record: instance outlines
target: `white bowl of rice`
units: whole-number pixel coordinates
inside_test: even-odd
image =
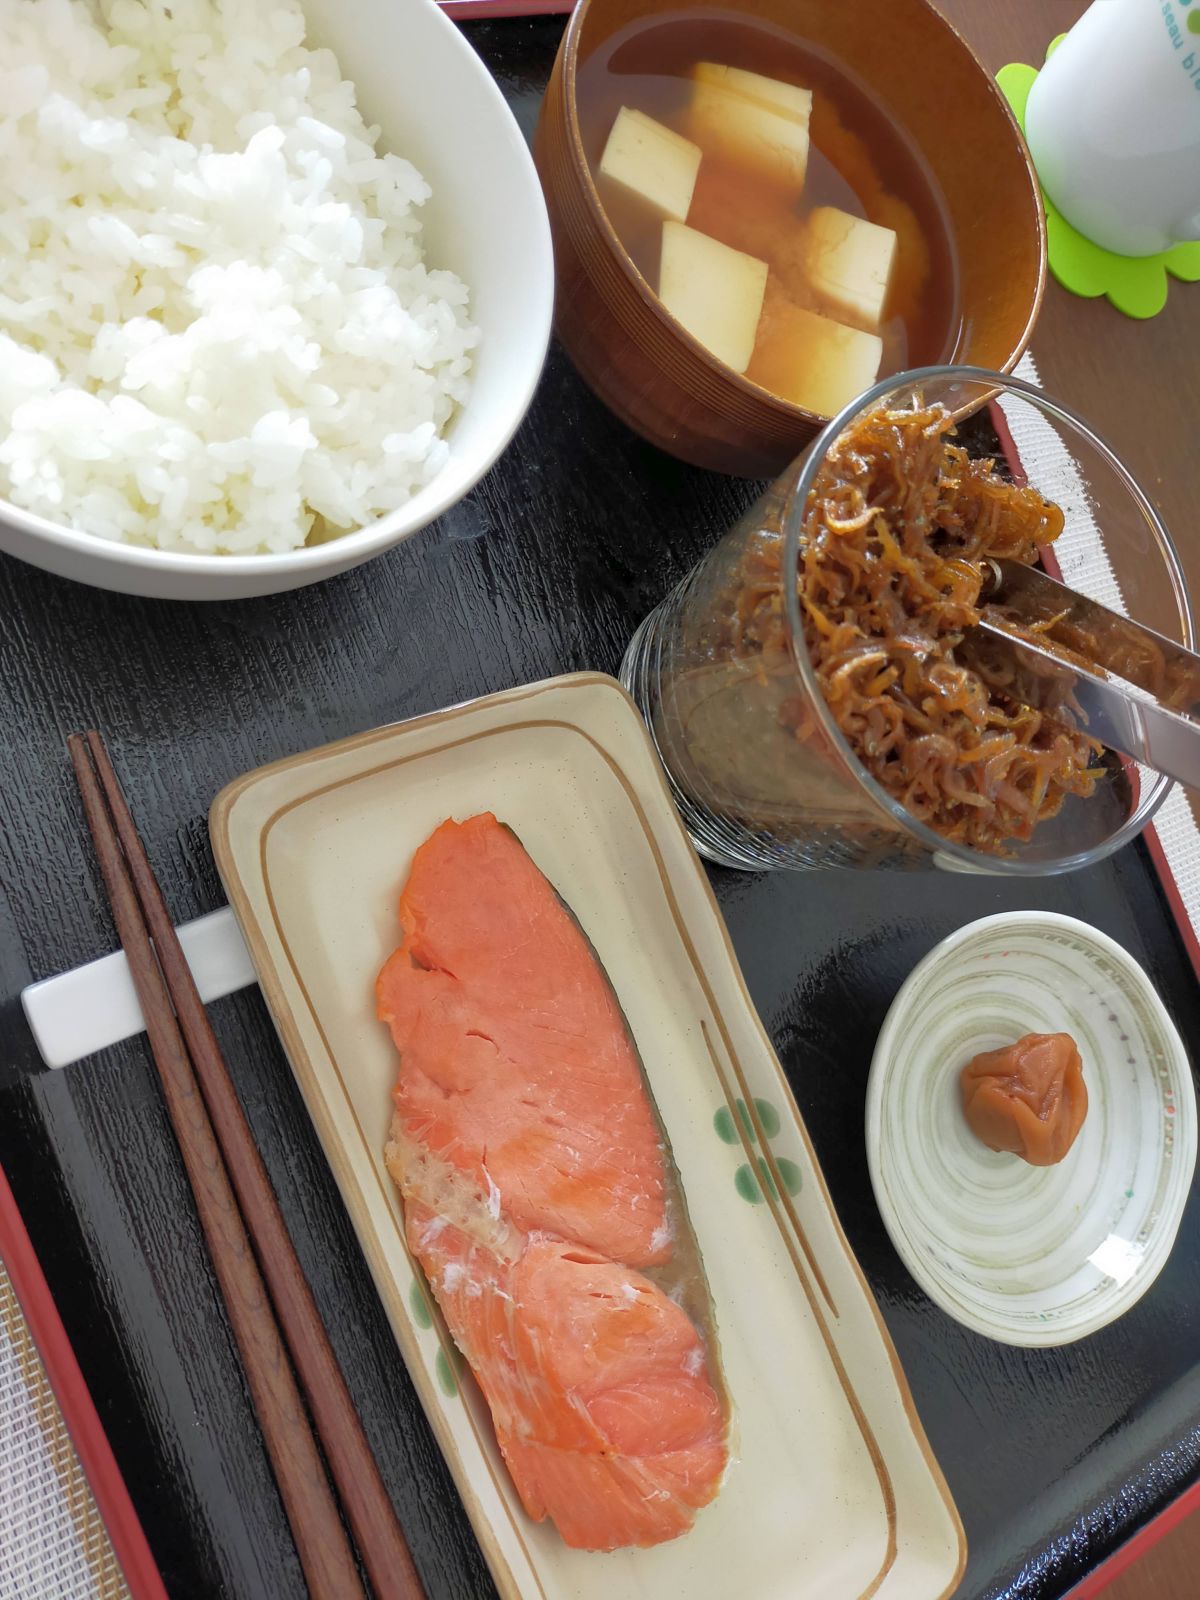
[[[282,591],[334,575],[390,548],[459,502],[498,458],[526,412],[544,361],[553,304],[553,260],[542,192],[522,135],[486,67],[430,0],[137,0],[0,0],[0,471],[0,550],[60,575],[119,592],[175,599],[231,599]]]

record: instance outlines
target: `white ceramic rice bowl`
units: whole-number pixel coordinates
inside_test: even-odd
[[[497,460],[526,413],[543,365],[553,308],[553,263],[548,222],[539,181],[522,134],[489,72],[457,27],[429,0],[303,0],[309,43],[333,48],[345,77],[355,83],[363,116],[383,129],[379,145],[411,159],[434,190],[422,213],[427,260],[457,272],[471,288],[470,318],[480,329],[470,399],[449,429],[450,459],[436,477],[399,509],[354,532],[291,552],[248,556],[187,554],[123,544],[57,525],[0,499],[0,550],[52,573],[117,592],[167,599],[228,600],[280,592],[321,580],[354,567],[419,531],[463,498]]]

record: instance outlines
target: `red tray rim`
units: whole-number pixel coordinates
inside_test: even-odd
[[[36,1347],[133,1600],[168,1600],[167,1592],[69,1340],[5,1174],[0,1167],[0,1255]]]

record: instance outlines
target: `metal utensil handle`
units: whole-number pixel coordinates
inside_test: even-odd
[[[1012,698],[1055,715],[1073,714],[1083,720],[1090,735],[1113,750],[1189,786],[1200,786],[1200,722],[1165,706],[1147,692],[1116,677],[1075,666],[1061,656],[1017,636],[1000,625],[986,619],[965,633],[959,655],[986,680]]]
[[[1008,559],[987,561],[993,580],[984,587],[983,601],[1010,609],[1026,624],[1055,622],[1050,636],[1104,669],[1150,693],[1164,705],[1177,712],[1200,704],[1200,655],[1152,629],[1106,607],[1059,582],[1040,569]]]

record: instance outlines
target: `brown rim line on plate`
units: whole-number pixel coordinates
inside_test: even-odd
[[[587,672],[517,689],[342,741],[248,773],[220,792],[210,814],[215,856],[274,1019],[402,1351],[502,1595],[604,1600],[614,1592],[727,1596],[732,1572],[746,1592],[798,1600],[941,1600],[956,1587],[966,1557],[962,1529],[878,1311],[843,1234],[782,1070],[751,1003],[708,882],[677,816],[642,719],[616,680]],[[551,1527],[526,1518],[503,1466],[482,1398],[461,1371],[405,1245],[399,1200],[383,1162],[395,1072],[394,1047],[374,1015],[373,978],[398,939],[397,899],[414,851],[440,821],[490,810],[510,826],[583,926],[616,990],[645,1064],[648,1084],[670,1142],[709,1281],[726,1383],[733,1403],[732,1464],[720,1493],[684,1537],[654,1549],[599,1555],[568,1550]]]

